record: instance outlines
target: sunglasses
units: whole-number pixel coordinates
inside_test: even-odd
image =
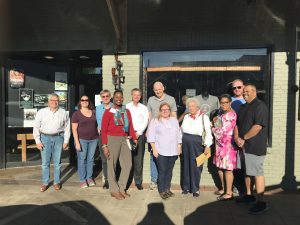
[[[88,102],[90,100],[86,99],[82,99],[79,101],[84,102]]]
[[[101,98],[107,98],[111,97],[107,95],[105,96],[101,96]]]
[[[241,86],[235,86],[237,87],[232,87],[233,90],[240,89],[243,87]]]

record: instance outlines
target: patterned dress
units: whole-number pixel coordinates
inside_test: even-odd
[[[237,150],[234,144],[234,139],[233,134],[234,128],[236,124],[237,116],[235,112],[234,111],[230,111],[230,112],[223,114],[222,114],[218,116],[218,120],[220,121],[217,126],[217,127],[212,128],[212,131],[215,137],[216,143],[216,150],[213,161],[216,166],[221,169],[230,170],[236,169],[237,159]]]

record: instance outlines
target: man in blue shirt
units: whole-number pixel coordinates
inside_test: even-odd
[[[110,101],[111,97],[111,93],[109,90],[105,89],[100,92],[100,96],[102,100],[100,106],[99,104],[96,108],[96,116],[98,128],[99,136],[99,146],[102,146],[101,139],[101,130],[102,118],[105,111],[107,109],[111,108],[112,104],[113,105]],[[100,154],[102,162],[102,169],[104,180],[104,182],[103,189],[109,189],[108,179],[107,174],[107,160],[103,153],[102,149],[100,147]]]
[[[232,81],[232,88],[233,94],[231,106],[236,112],[238,111],[241,105],[246,103],[243,97],[243,93],[244,85],[242,80],[238,79]]]

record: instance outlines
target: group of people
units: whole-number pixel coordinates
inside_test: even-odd
[[[181,154],[183,171],[182,182],[182,194],[186,195],[190,193],[195,197],[200,197],[199,189],[201,174],[203,166],[198,167],[195,158],[201,154],[211,154],[211,147],[215,148],[213,156],[213,162],[217,168],[222,185],[221,189],[216,192],[220,201],[233,200],[233,194],[234,170],[239,169],[245,171],[244,175],[246,191],[244,195],[237,199],[237,202],[257,202],[250,210],[251,213],[260,213],[266,211],[267,207],[263,199],[265,185],[263,171],[263,164],[266,153],[268,118],[268,111],[264,102],[258,99],[255,85],[249,84],[245,86],[241,80],[236,80],[231,83],[234,96],[223,94],[217,99],[216,108],[220,108],[211,116],[207,111],[203,111],[199,100],[215,101],[214,97],[204,92],[199,96],[191,97],[186,99],[186,110],[177,120],[177,107],[175,99],[171,96],[165,93],[164,85],[160,82],[154,82],[153,89],[155,95],[149,98],[147,106],[140,103],[142,93],[140,89],[135,88],[131,91],[132,101],[125,105],[123,103],[123,94],[122,90],[116,90],[111,97],[110,90],[103,90],[100,94],[103,103],[94,108],[88,96],[82,95],[78,104],[78,110],[73,113],[71,120],[75,148],[77,152],[80,187],[84,188],[96,185],[93,176],[94,156],[98,144],[102,161],[104,189],[109,189],[112,197],[121,200],[131,196],[127,192],[129,175],[132,170],[136,188],[143,190],[143,162],[145,150],[145,140],[149,143],[151,180],[150,189],[157,189],[162,199],[167,199],[175,195],[171,190],[172,173],[177,158]],[[59,98],[56,94],[50,94],[49,99],[49,107],[40,110],[37,114],[33,133],[37,146],[41,150],[42,164],[42,181],[41,192],[46,191],[49,185],[49,167],[52,156],[54,164],[54,189],[60,190],[60,160],[61,150],[67,148],[70,136],[70,120],[67,112],[57,106]],[[252,177],[254,179],[257,195],[256,199],[253,194]],[[117,166],[118,162],[120,166],[120,173],[117,177]],[[131,142],[137,143],[137,148],[132,147]]]

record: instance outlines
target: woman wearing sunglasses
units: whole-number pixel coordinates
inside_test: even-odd
[[[72,129],[74,140],[75,148],[77,152],[78,162],[78,170],[80,181],[80,187],[85,188],[89,186],[95,186],[95,183],[92,177],[93,172],[94,160],[94,156],[95,152],[98,142],[98,135],[96,117],[94,108],[90,101],[88,96],[83,95],[78,103],[78,111],[74,112],[72,116]]]

